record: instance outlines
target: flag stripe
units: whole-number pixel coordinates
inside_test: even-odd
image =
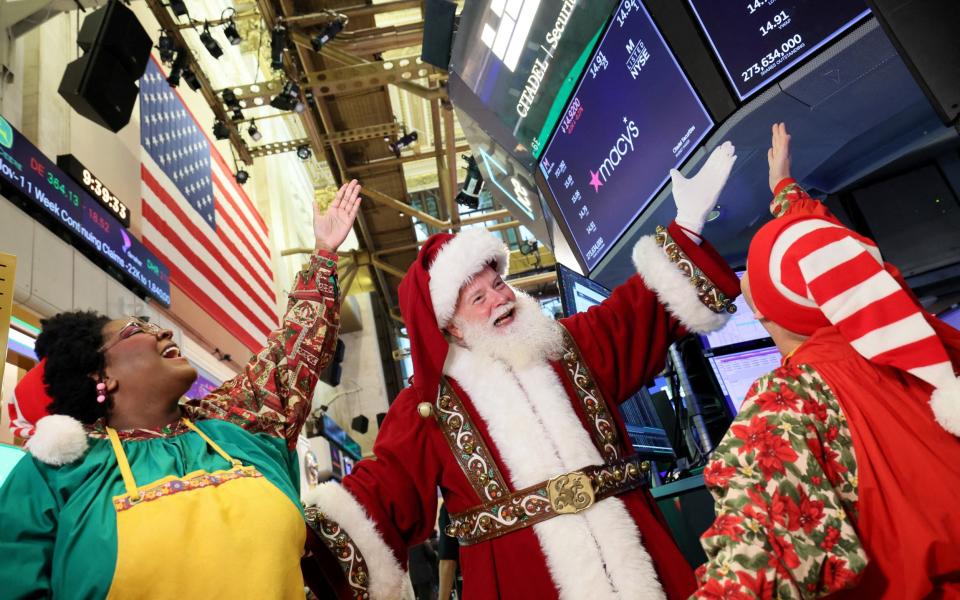
[[[177,260],[176,251],[169,247],[169,255],[146,239],[144,243],[146,247],[163,260],[168,262],[171,275],[181,282],[176,286],[201,307],[218,306],[216,302],[201,290],[199,286],[193,283],[192,279],[177,266],[181,264],[187,264],[182,260]],[[247,348],[261,348],[266,340],[260,341],[252,336],[221,310],[207,312]],[[156,232],[156,239],[162,240],[162,235]],[[145,233],[151,226],[147,223],[144,228]]]
[[[245,227],[245,233],[254,243],[254,247],[259,250],[264,258],[269,257],[270,253],[264,238],[254,234],[254,230],[251,221],[244,210],[236,204],[235,199],[229,194],[228,190],[229,186],[224,181],[223,175],[214,167],[212,171],[214,184],[218,187],[225,197],[233,201],[224,204],[230,207],[239,218],[239,222],[242,222]]]
[[[238,246],[243,248],[252,260],[253,260],[263,269],[269,272],[271,270],[269,266],[269,258],[265,257],[261,247],[253,241],[248,230],[243,227],[237,216],[236,211],[228,207],[229,201],[218,202],[218,216],[224,216],[227,222],[226,223],[235,240],[239,242]],[[220,200],[225,200],[225,195],[221,194],[219,181],[215,178],[214,182],[215,196]]]
[[[271,309],[263,300],[261,296],[254,292],[247,281],[243,278],[204,235],[200,229],[166,192],[146,169],[142,168],[142,175],[149,189],[153,192],[159,203],[149,203],[145,209],[158,214],[159,218],[174,226],[179,224],[177,236],[187,242],[185,251],[199,260],[198,268],[202,270],[210,281],[216,281],[223,285],[228,297],[234,300],[234,304],[249,312],[248,317],[252,322],[264,325],[268,330],[275,325],[270,319]],[[241,291],[236,293],[225,285],[225,277],[233,280],[239,287]],[[212,264],[220,265],[224,272],[222,276],[209,267]],[[250,303],[262,309],[262,313],[251,311]],[[189,243],[188,236],[193,238],[194,244]],[[166,209],[166,213],[161,209],[161,205]]]
[[[260,239],[265,240],[269,238],[269,230],[259,212],[241,186],[230,186],[235,193],[234,202],[246,212],[248,216],[256,225],[255,233],[257,233]],[[232,177],[233,173],[218,152],[213,153],[214,163],[214,168],[219,170],[221,177]]]

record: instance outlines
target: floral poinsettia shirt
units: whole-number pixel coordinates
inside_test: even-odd
[[[697,572],[699,587],[694,599],[814,598],[854,586],[867,564],[867,556],[856,532],[858,485],[854,448],[847,422],[834,395],[821,376],[807,364],[783,366],[757,380],[750,389],[738,417],[716,451],[704,474],[705,482],[715,498],[717,518],[700,539],[709,559]]]

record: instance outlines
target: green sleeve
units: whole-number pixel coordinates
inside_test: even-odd
[[[31,456],[21,459],[0,488],[0,557],[4,557],[0,562],[0,588],[5,599],[49,597],[51,593],[51,568],[59,511],[56,499]]]

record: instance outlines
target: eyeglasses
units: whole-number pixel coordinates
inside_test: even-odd
[[[102,354],[120,342],[129,338],[139,333],[145,333],[157,337],[164,331],[159,326],[144,321],[135,317],[130,317],[129,321],[122,327],[113,340],[103,345],[99,350]]]

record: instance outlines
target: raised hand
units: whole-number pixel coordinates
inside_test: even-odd
[[[789,147],[791,136],[788,134],[784,123],[775,123],[772,127],[772,136],[771,147],[768,151],[769,183],[771,194],[775,191],[776,186],[784,179],[790,177],[790,156]]]
[[[708,213],[713,209],[730,173],[736,158],[735,147],[728,141],[715,148],[703,166],[696,175],[688,179],[674,169],[670,172],[672,180],[672,192],[677,208],[676,223],[697,234],[701,233]]]
[[[335,252],[351,230],[360,206],[360,193],[361,187],[357,180],[352,180],[339,189],[334,200],[324,214],[320,214],[318,206],[314,203],[314,216],[313,223],[317,249]]]

